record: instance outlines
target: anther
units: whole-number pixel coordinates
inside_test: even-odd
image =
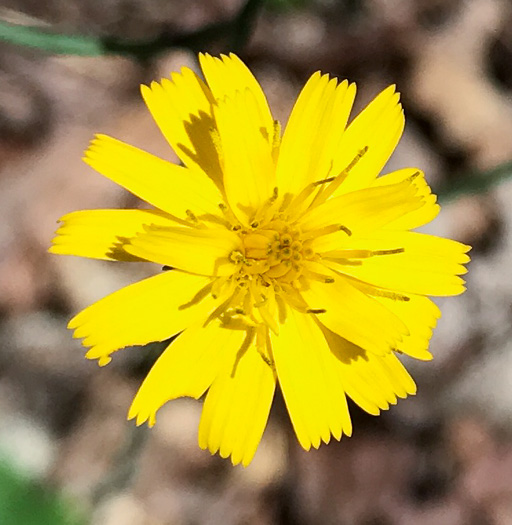
[[[282,235],[280,240],[283,247],[287,247],[290,246],[293,240],[291,235],[287,234],[283,234],[285,235]]]
[[[366,146],[360,150],[353,159],[338,175],[334,177],[334,180],[330,183],[328,187],[324,186],[316,196],[311,204],[319,205],[324,202],[330,197],[334,194],[334,193],[344,181],[347,177],[349,173],[366,153],[368,152],[368,146]]]
[[[260,294],[261,300],[257,302],[254,303],[254,307],[259,308],[265,305],[268,301],[268,296],[267,298],[264,294]]]
[[[196,223],[198,222],[198,220],[195,214],[189,209],[187,209],[186,212],[187,217],[193,222]]]
[[[278,120],[274,120],[273,125],[273,129],[272,146],[273,150],[277,150],[279,147],[281,139],[281,125],[279,121]]]
[[[233,250],[230,254],[228,259],[232,262],[237,264],[243,262],[245,258],[243,253],[239,250]]]
[[[333,176],[328,178],[313,182],[312,185],[314,186],[318,186],[324,184],[329,183],[334,181],[336,177]]]
[[[404,253],[404,248],[399,248],[395,249],[383,250],[379,250],[371,251],[372,255],[390,255]]]
[[[225,218],[229,223],[234,225],[239,224],[239,222],[236,218],[232,211],[225,203],[222,202],[218,204],[219,209],[221,210]]]
[[[333,225],[325,226],[325,227],[312,230],[304,233],[302,237],[303,240],[314,239],[326,235],[340,231],[344,231],[348,236],[352,235],[351,230],[344,226],[335,224]]]
[[[277,252],[280,250],[281,246],[281,245],[278,239],[277,239],[271,244],[270,248],[273,252]]]
[[[346,172],[350,171],[357,163],[368,151],[368,146],[364,146],[358,153],[355,157],[343,171]]]
[[[327,310],[325,309],[308,309],[307,308],[306,313],[315,314],[319,314],[326,313]]]
[[[274,362],[272,361],[265,355],[264,354],[262,350],[258,348],[258,352],[261,357],[266,364],[272,369],[274,370],[275,368]]]

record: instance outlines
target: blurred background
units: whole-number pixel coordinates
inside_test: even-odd
[[[512,76],[512,4],[507,0],[30,0],[0,0],[0,525],[332,525],[512,525],[512,182]],[[136,207],[136,198],[86,167],[79,158],[95,132],[106,133],[171,160],[176,160],[149,116],[139,96],[139,86],[186,66],[197,69],[196,52],[239,52],[263,85],[276,117],[285,122],[298,91],[310,74],[318,69],[359,83],[358,110],[388,84],[398,84],[407,118],[405,134],[386,170],[409,166],[422,167],[445,208],[426,231],[474,245],[466,295],[438,301],[444,313],[432,341],[433,363],[406,362],[419,386],[419,393],[376,419],[352,407],[355,435],[306,454],[295,441],[282,401],[277,399],[264,439],[250,468],[237,467],[198,448],[196,435],[202,403],[183,399],[164,406],[152,431],[126,421],[127,408],[160,346],[120,351],[109,366],[101,369],[83,358],[84,350],[65,328],[69,317],[91,302],[154,271],[150,265],[110,263],[46,254],[58,217],[74,209]]]

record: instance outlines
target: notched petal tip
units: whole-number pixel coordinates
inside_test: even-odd
[[[112,360],[113,359],[109,356],[102,356],[98,358],[98,365],[101,367],[103,367],[109,364]]]
[[[137,427],[141,426],[147,422],[148,428],[152,428],[156,422],[156,413],[150,410],[144,409],[143,404],[139,399],[139,394],[137,394],[130,407],[127,416],[127,420],[134,420]]]
[[[241,460],[241,464],[244,468],[248,467],[252,460],[252,456],[251,458],[244,458]]]
[[[80,326],[80,319],[81,313],[79,313],[70,320],[67,325],[67,329],[74,330]],[[75,333],[74,332],[73,337],[75,337]]]
[[[143,99],[152,91],[150,86],[148,86],[144,84],[140,84],[139,88],[140,90],[141,95]]]
[[[93,143],[94,141],[98,142],[106,140],[111,140],[109,141],[116,140],[111,137],[103,133],[96,133],[94,136]]]
[[[136,398],[135,398],[132,403],[128,411],[127,418],[128,421],[132,420],[137,417],[138,411],[136,400]]]
[[[417,393],[417,386],[414,382],[414,387],[407,390],[407,392],[405,395],[401,395],[399,396],[401,399],[405,399],[409,396],[415,396]]]

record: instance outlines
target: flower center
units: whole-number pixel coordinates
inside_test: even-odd
[[[302,261],[313,257],[313,252],[306,242],[302,242],[300,229],[291,227],[284,222],[276,220],[260,228],[247,232],[240,232],[245,253],[239,252],[231,255],[241,264],[240,274],[250,276],[259,275],[263,281],[269,284],[273,284],[277,281],[290,284],[301,276],[303,267]]]

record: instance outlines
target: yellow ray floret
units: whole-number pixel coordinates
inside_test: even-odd
[[[67,214],[60,219],[61,225],[56,232],[56,236],[53,240],[53,245],[48,249],[51,253],[80,256],[106,260],[131,261],[143,260],[126,252],[123,247],[139,233],[143,233],[146,227],[153,225],[169,226],[174,224],[166,213],[156,210],[84,210]]]
[[[145,231],[131,238],[125,249],[129,254],[161,264],[166,265],[193,273],[212,276],[231,275],[236,270],[229,255],[243,247],[239,237],[233,232],[223,229],[199,229],[176,226],[163,226],[155,225],[145,227]]]
[[[89,359],[98,359],[100,365],[109,363],[112,352],[130,345],[142,345],[155,341],[162,341],[174,335],[205,316],[211,309],[214,303],[210,295],[199,301],[194,301],[196,292],[209,285],[210,279],[176,271],[172,271],[151,277],[122,289],[93,304],[74,317],[67,327],[74,330],[74,337],[84,339],[83,344],[91,348],[86,355]]]
[[[202,171],[194,170],[189,170],[158,158],[139,149],[105,135],[97,135],[85,153],[84,161],[100,173],[128,190],[145,201],[162,210],[179,218],[184,219],[188,218],[186,210],[193,210],[197,214],[218,212],[218,204],[223,199],[218,189]]]
[[[344,274],[379,287],[412,294],[445,296],[461,294],[464,290],[464,280],[458,276],[467,273],[464,264],[469,263],[468,246],[449,240],[430,235],[413,232],[399,232],[382,230],[370,236],[353,237],[348,240],[344,239],[337,243],[331,242],[329,247],[325,242],[323,249],[336,246],[349,250],[359,250],[364,249],[380,255],[363,259],[360,265],[348,265],[327,256],[330,252],[326,250],[324,258],[328,266]]]
[[[241,463],[246,466],[252,459],[259,443],[266,425],[275,389],[275,373],[253,345],[244,351],[242,355],[231,355],[231,359],[225,360],[207,395],[199,427],[199,446],[204,449],[208,448],[211,453],[219,452],[222,458],[230,457],[234,465]]]
[[[274,125],[270,109],[262,89],[257,81],[251,72],[247,67],[237,56],[232,53],[229,56],[223,55],[219,58],[206,54],[200,53],[199,58],[200,64],[212,96],[216,100],[222,100],[226,98],[232,98],[237,93],[249,92],[255,103],[255,112],[253,124],[256,129],[262,128],[266,130],[267,135],[271,135]]]
[[[328,443],[332,434],[338,441],[343,434],[351,436],[352,430],[346,399],[343,392],[343,386],[338,373],[336,359],[329,347],[319,327],[311,316],[291,311],[287,321],[283,326],[278,336],[272,336],[274,361],[284,397],[296,433],[300,443],[307,451],[311,446],[318,448],[321,442]],[[314,348],[314,352],[309,351]]]
[[[421,170],[411,167],[380,175],[404,130],[404,114],[394,85],[385,89],[350,121],[356,86],[316,72],[311,76],[296,101],[283,134],[254,75],[236,55],[199,55],[204,80],[188,68],[140,89],[148,109],[184,166],[175,165],[106,135],[96,135],[83,157],[92,168],[149,204],[151,209],[77,211],[63,216],[50,252],[115,261],[152,262],[164,271],[113,293],[82,311],[68,325],[89,349],[85,356],[106,365],[115,351],[175,337],[151,369],[130,406],[129,419],[154,426],[158,410],[169,401],[184,396],[205,399],[199,429],[199,446],[245,467],[251,462],[264,433],[277,384],[281,390],[299,444],[306,450],[353,433],[347,397],[373,416],[417,391],[415,383],[399,359],[402,354],[425,362],[433,358],[428,343],[441,313],[430,297],[462,294],[470,246],[412,230],[430,222],[441,210]]]
[[[377,187],[390,184],[394,184],[409,180],[416,188],[416,195],[422,198],[422,206],[403,214],[388,223],[384,228],[395,230],[410,230],[424,225],[433,220],[439,213],[440,207],[437,203],[437,198],[432,192],[426,181],[423,172],[414,168],[405,168],[385,175],[376,179],[373,183],[371,187]]]
[[[337,79],[316,72],[310,79],[303,89],[293,109],[283,137],[276,174],[278,185],[283,194],[300,192],[307,184],[331,175],[331,170],[333,159],[340,147],[340,143],[352,106],[356,91],[355,84],[349,84],[346,80],[338,85]]]
[[[395,92],[395,86],[390,86],[381,93],[352,121],[342,139],[337,152],[333,159],[332,174],[339,174],[364,147],[368,149],[366,153],[347,175],[346,179],[343,184],[339,187],[338,192],[343,193],[366,187],[377,177],[391,155],[399,141],[403,131],[405,122],[402,108],[399,102],[399,94]]]
[[[158,359],[143,383],[130,408],[129,418],[136,418],[137,426],[148,420],[151,427],[156,422],[156,411],[169,400],[184,396],[200,398],[211,385],[226,361],[232,361],[244,338],[243,332],[223,329],[218,322],[213,322],[205,327],[202,322],[188,328],[174,340]],[[194,374],[190,374],[190,370],[194,370]]]
[[[170,79],[164,79],[160,82],[152,82],[150,86],[141,85],[141,94],[156,123],[175,152],[186,166],[190,168],[197,168],[207,175],[218,187],[222,188],[222,171],[218,154],[212,134],[214,123],[212,111],[213,97],[207,86],[194,72],[187,68],[183,68],[181,73],[173,73]]]
[[[250,220],[272,195],[275,185],[274,174],[274,166],[272,154],[273,146],[273,135],[261,131],[265,129],[254,125],[259,120],[257,100],[250,90],[235,93],[231,96],[217,101],[215,109],[215,115],[221,151],[224,177],[223,182],[228,203],[236,216],[244,223],[248,225]],[[260,177],[262,173],[266,173],[264,177]]]

